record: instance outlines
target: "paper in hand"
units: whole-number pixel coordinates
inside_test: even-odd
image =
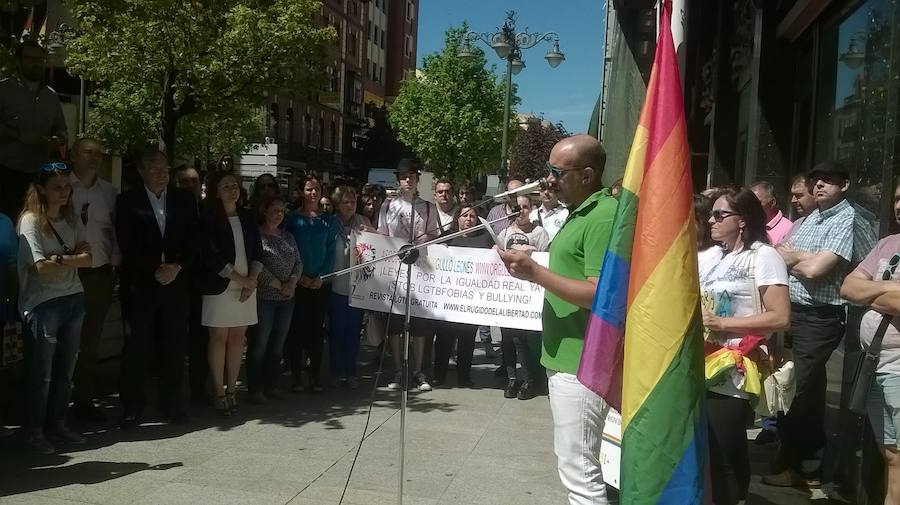
[[[485,229],[489,234],[500,250],[505,250],[505,247],[495,232],[492,227],[483,217],[479,217],[480,223],[484,225]]]

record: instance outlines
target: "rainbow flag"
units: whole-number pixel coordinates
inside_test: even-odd
[[[646,96],[624,176],[613,232],[605,257],[586,334],[578,375],[581,382],[604,398],[622,414],[622,446],[620,491],[622,504],[700,504],[703,500],[707,448],[706,437],[704,358],[693,211],[691,174],[680,79],[670,28],[671,1],[663,2],[657,49]]]

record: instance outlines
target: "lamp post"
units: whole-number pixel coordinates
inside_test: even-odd
[[[60,23],[53,31],[48,34],[47,43],[47,54],[51,57],[63,57],[66,49],[66,39],[74,30],[65,23]],[[78,107],[78,134],[84,134],[86,123],[86,96],[85,81],[83,77],[79,76],[80,81],[80,85]]]
[[[491,47],[500,58],[506,60],[505,83],[506,87],[504,108],[501,150],[501,160],[499,172],[501,180],[506,178],[508,165],[507,157],[509,120],[511,104],[511,92],[512,76],[517,75],[526,67],[522,56],[522,51],[533,47],[543,41],[552,42],[552,46],[544,56],[551,68],[555,68],[566,58],[559,48],[559,37],[556,32],[536,33],[527,30],[516,32],[516,11],[508,11],[506,19],[502,27],[496,32],[478,33],[473,31],[466,34],[463,39],[463,43],[458,53],[458,57],[465,59],[471,59],[477,55],[473,46],[480,41]]]

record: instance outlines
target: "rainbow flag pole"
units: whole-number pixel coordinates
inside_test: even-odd
[[[621,500],[622,504],[703,504],[707,449],[703,348],[692,196],[692,184],[680,78],[671,33],[671,0],[662,1],[660,31],[650,81],[627,164],[612,235],[601,270],[577,378],[622,413]]]

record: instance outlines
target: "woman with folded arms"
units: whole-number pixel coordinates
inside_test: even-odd
[[[77,268],[90,267],[92,260],[84,229],[72,206],[69,168],[65,163],[55,162],[44,165],[26,193],[24,209],[18,221],[19,247],[17,268],[20,285],[20,303],[25,329],[27,408],[28,431],[26,443],[30,450],[42,454],[52,454],[56,450],[50,441],[83,445],[85,438],[66,427],[65,416],[72,389],[72,379],[79,350],[81,329],[85,311],[83,288],[77,272]]]

